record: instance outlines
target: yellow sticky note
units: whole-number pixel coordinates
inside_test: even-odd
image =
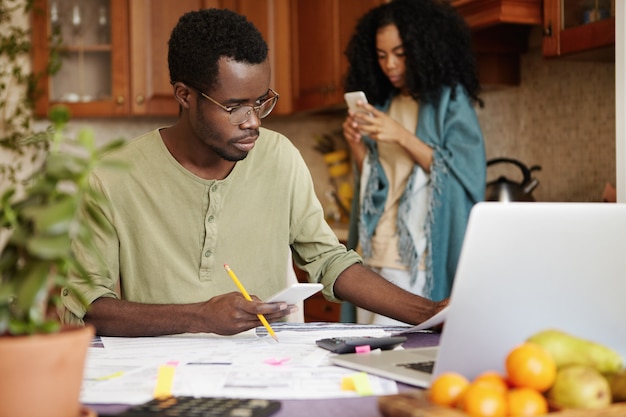
[[[155,398],[168,397],[172,396],[172,390],[173,380],[175,372],[176,367],[169,365],[163,365],[159,367],[158,372],[157,380],[153,396]]]
[[[347,376],[342,378],[341,385],[341,390],[346,391],[355,391],[356,389],[353,380],[351,376]]]
[[[356,392],[360,395],[364,396],[373,394],[373,389],[372,391],[371,385],[369,381],[368,374],[364,372],[362,372],[352,376],[352,380],[354,384]]]
[[[104,376],[97,378],[98,381],[102,381],[116,378],[120,377],[123,375],[123,371],[119,371],[112,374]]]

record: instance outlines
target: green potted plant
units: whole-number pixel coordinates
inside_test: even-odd
[[[63,327],[57,309],[60,305],[60,291],[73,291],[67,279],[72,275],[81,277],[89,282],[89,276],[72,252],[72,242],[77,239],[87,244],[93,241],[91,232],[82,221],[83,216],[99,217],[97,211],[89,209],[85,202],[104,198],[89,187],[88,176],[95,167],[101,164],[100,155],[123,144],[121,140],[110,142],[103,147],[96,147],[93,134],[89,129],[83,129],[72,139],[63,132],[70,114],[64,107],[51,110],[52,127],[46,131],[24,139],[25,146],[33,141],[48,143],[40,167],[36,168],[23,186],[20,181],[6,187],[0,198],[0,228],[5,237],[0,254],[0,374],[4,375],[0,380],[0,417],[37,415],[65,417],[79,414],[79,398],[85,355],[95,330],[89,326],[77,328]],[[25,395],[24,400],[17,400],[13,409],[9,405],[20,393]],[[51,379],[48,385],[43,382],[47,371]],[[33,390],[37,387],[42,388],[40,395]],[[26,365],[35,365],[31,371],[27,370]],[[69,377],[65,382],[60,382],[60,377]],[[24,386],[20,387],[18,378],[22,379]],[[58,405],[58,415],[54,409]]]
[[[17,12],[31,13],[31,1],[0,0],[0,137],[0,240],[0,376],[0,417],[72,417],[86,414],[79,401],[85,357],[94,332],[92,327],[64,327],[56,310],[60,305],[60,290],[72,291],[67,278],[73,275],[89,279],[84,269],[74,256],[71,244],[75,239],[91,242],[91,232],[82,222],[83,216],[98,216],[96,212],[87,209],[86,200],[103,198],[90,190],[87,179],[91,171],[100,164],[100,155],[124,143],[119,140],[98,148],[92,131],[84,129],[71,136],[65,128],[70,118],[68,109],[61,106],[50,111],[51,126],[43,132],[34,133],[32,112],[38,75],[32,74],[27,64],[30,54],[30,32],[13,24]],[[53,71],[52,56],[49,71]]]

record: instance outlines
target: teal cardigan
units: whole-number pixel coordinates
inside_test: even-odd
[[[456,86],[454,99],[451,88],[444,88],[438,103],[419,103],[416,136],[433,148],[433,162],[431,167],[429,184],[431,197],[426,218],[426,234],[428,243],[426,264],[427,268],[425,294],[428,298],[438,301],[450,295],[470,211],[475,203],[484,200],[486,181],[486,162],[484,140],[473,105],[462,86]],[[388,182],[379,161],[376,142],[368,137],[363,138],[368,149],[367,160],[371,167],[369,177],[361,179],[359,174],[355,175],[355,193],[352,203],[348,244],[349,248],[355,248],[360,241],[362,248],[370,248],[368,243],[382,213],[387,196]],[[399,251],[403,263],[409,267],[413,281],[417,278],[419,258],[410,228],[412,211],[410,197],[412,184],[416,176],[417,164],[401,198],[398,215]],[[360,192],[361,181],[367,181],[363,196]],[[390,99],[380,109],[385,112],[391,103]]]

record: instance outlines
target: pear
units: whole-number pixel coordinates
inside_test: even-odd
[[[565,366],[575,364],[586,365],[591,366],[603,374],[615,373],[622,369],[624,364],[621,355],[614,350],[604,345],[572,335],[568,333],[555,329],[549,329],[536,333],[527,340],[540,345],[551,354],[559,369]]]
[[[611,403],[611,394],[609,384],[606,378],[593,367],[582,365],[571,365],[565,367],[558,371],[554,384],[548,392],[547,397],[551,405],[560,409],[572,408],[581,409],[597,409],[609,406]]]

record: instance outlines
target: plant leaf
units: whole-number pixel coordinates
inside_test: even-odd
[[[67,197],[55,202],[44,205],[29,207],[24,210],[24,215],[28,218],[32,220],[35,226],[35,231],[39,233],[50,234],[54,234],[67,233],[71,224],[74,220],[77,210],[77,201],[71,197]]]
[[[71,247],[70,249],[71,242],[70,238],[66,233],[61,235],[45,236],[35,236],[29,239],[26,244],[27,248],[31,253],[34,256],[40,259],[48,260],[52,260],[71,256]]]
[[[16,291],[15,307],[23,314],[30,314],[33,307],[41,309],[40,304],[40,300],[46,296],[47,288],[46,284],[49,272],[49,266],[43,262],[32,262],[22,270],[22,273]],[[41,312],[42,318],[45,314],[45,311]]]

